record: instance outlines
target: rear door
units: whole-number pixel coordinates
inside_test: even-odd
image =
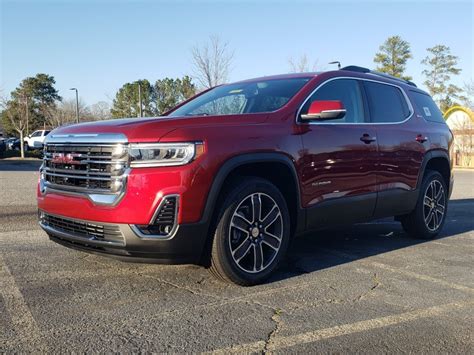
[[[370,119],[377,132],[377,136],[379,144],[379,161],[377,171],[377,186],[378,196],[375,217],[383,217],[406,213],[411,211],[416,203],[417,194],[415,190],[419,173],[424,155],[429,144],[426,132],[422,132],[420,118],[415,116],[413,108],[402,88],[392,84],[372,81],[363,81],[370,112]]]
[[[337,120],[323,121],[299,122],[305,128],[302,135],[303,145],[301,174],[302,178],[303,205],[308,208],[307,228],[311,229],[345,222],[349,223],[370,218],[373,214],[376,200],[376,181],[375,166],[377,162],[377,145],[376,130],[367,124],[368,119],[367,108],[364,102],[362,85],[358,80],[342,78],[328,81],[317,89],[303,105],[298,115],[307,113],[310,103],[316,100],[340,100],[344,104],[346,111],[345,117]]]

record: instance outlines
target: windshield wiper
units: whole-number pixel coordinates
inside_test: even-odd
[[[201,112],[203,113],[188,113],[184,115],[186,116],[209,116],[210,114],[206,112]]]

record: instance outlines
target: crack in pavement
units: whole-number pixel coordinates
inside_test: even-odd
[[[319,329],[291,335],[278,337],[273,337],[272,341],[266,348],[267,351],[274,351],[316,342],[346,335],[354,334],[382,328],[414,321],[419,319],[430,318],[445,314],[458,309],[469,308],[474,304],[474,301],[457,302],[430,307],[382,317],[364,320],[352,323],[348,323],[327,328]],[[208,353],[215,354],[243,353],[258,352],[266,343],[261,341],[249,343],[240,344],[224,348],[216,349]]]
[[[474,289],[470,287],[447,281],[437,278],[426,275],[420,274],[415,272],[394,267],[392,267],[389,265],[375,261],[364,260],[355,255],[350,254],[329,249],[325,248],[320,248],[328,253],[336,256],[341,258],[353,261],[357,261],[366,266],[370,267],[374,267],[385,270],[390,272],[397,273],[402,275],[412,277],[421,280],[429,282],[460,291],[474,293]]]
[[[200,292],[188,287],[177,284],[167,280],[164,280],[154,275],[147,274],[139,271],[140,270],[134,270],[129,268],[127,269],[120,269],[119,273],[123,275],[125,274],[127,275],[130,273],[137,275],[137,276],[150,278],[164,284],[180,290],[183,290],[197,296],[205,296],[211,298],[218,299],[216,300],[221,300],[221,298],[217,296]],[[105,267],[111,266],[94,259],[91,261]]]
[[[363,299],[368,295],[371,293],[380,286],[381,286],[381,282],[378,278],[377,272],[376,274],[375,272],[372,278],[373,285],[371,286],[369,290],[361,294],[354,299],[355,302],[359,301]]]
[[[269,348],[271,345],[274,338],[275,338],[279,331],[282,325],[282,320],[280,315],[282,311],[280,310],[282,309],[274,309],[274,313],[271,318],[271,320],[275,323],[275,327],[274,328],[268,335],[267,339],[265,340],[265,344],[262,350],[264,354],[268,352]]]

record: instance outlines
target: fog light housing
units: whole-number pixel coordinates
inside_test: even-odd
[[[173,235],[173,234],[177,228],[177,220],[179,196],[177,195],[171,195],[163,198],[152,219],[151,223],[148,225],[135,225],[133,229],[142,237],[149,238],[167,238]]]

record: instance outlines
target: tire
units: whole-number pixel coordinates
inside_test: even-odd
[[[444,180],[439,172],[428,170],[423,178],[417,203],[415,208],[412,212],[401,219],[403,229],[412,237],[420,239],[433,239],[439,234],[445,222],[448,204],[448,191]]]
[[[249,286],[262,283],[273,273],[286,253],[290,237],[290,220],[288,208],[285,199],[279,190],[267,180],[255,177],[242,177],[228,193],[223,203],[220,207],[221,211],[212,243],[210,272],[222,280],[244,286]]]

